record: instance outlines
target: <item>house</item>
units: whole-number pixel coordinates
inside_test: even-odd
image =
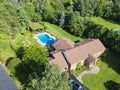
[[[65,38],[62,38],[58,40],[51,46],[54,48],[54,51],[49,52],[51,53],[49,58],[48,59],[49,63],[51,63],[58,64],[63,70],[68,69],[68,62],[70,63],[71,67],[71,69],[76,69],[76,67],[77,63],[81,62],[82,65],[90,67],[91,66],[96,64],[97,60],[98,57],[105,51],[105,47],[104,46],[99,39],[88,39],[84,41],[75,43],[74,42],[70,40]],[[67,57],[67,62],[66,60]]]
[[[5,71],[1,65],[0,63],[0,90],[20,90],[18,88],[10,77]]]

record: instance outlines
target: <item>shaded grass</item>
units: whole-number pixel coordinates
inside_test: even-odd
[[[99,24],[103,25],[103,26],[113,30],[114,29],[120,29],[120,24],[119,24],[116,22],[109,20],[104,19],[100,17],[91,17],[89,18],[97,24]]]
[[[9,67],[10,72],[15,73],[15,68],[20,62],[21,64],[21,60],[18,58],[10,58],[6,61],[8,61],[6,65],[7,67],[8,69]]]
[[[109,53],[106,57],[102,58],[102,61],[106,63],[108,66],[109,67],[111,68],[119,74],[120,74],[120,60],[119,56],[110,54]]]
[[[74,41],[80,40],[81,42],[83,39],[79,37],[77,37],[67,32],[60,27],[57,26],[53,24],[47,23],[49,22],[44,22],[45,27],[47,28],[46,31],[54,36],[58,38],[68,38]]]
[[[106,82],[111,80],[116,82],[119,83],[120,81],[120,75],[115,71],[106,63],[101,60],[99,60],[97,64],[100,68],[100,72],[96,75],[90,74],[84,76],[83,79],[84,85],[85,85],[91,90],[106,90],[105,86],[104,85]],[[111,60],[115,60],[114,61],[116,60],[117,61],[120,59],[115,57],[117,56],[112,56],[110,57],[114,59]],[[112,65],[117,65],[114,63],[112,63]],[[106,58],[106,60],[109,60],[109,58]]]

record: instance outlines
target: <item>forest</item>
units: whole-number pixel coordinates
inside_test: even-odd
[[[49,57],[48,49],[37,44],[37,43],[31,36],[33,35],[34,31],[32,31],[28,30],[29,24],[33,22],[38,22],[46,28],[44,24],[44,22],[48,22],[56,25],[60,27],[66,31],[67,32],[77,37],[79,37],[83,39],[94,38],[99,38],[101,41],[105,46],[107,50],[105,51],[116,55],[120,55],[120,36],[118,33],[114,33],[112,29],[100,24],[96,24],[90,17],[99,17],[104,19],[108,21],[114,22],[120,25],[120,0],[0,0],[0,61],[5,64],[8,69],[10,74],[13,79],[17,80],[16,83],[21,86],[18,88],[29,90],[40,90],[42,87],[42,90],[54,90],[58,87],[58,90],[70,90],[71,88],[68,84],[67,80],[68,74],[65,72],[60,72],[60,68],[58,66],[54,65],[49,65],[47,59],[48,55]],[[25,47],[23,44],[25,41],[27,44]],[[56,71],[54,73],[50,72],[52,71]]]

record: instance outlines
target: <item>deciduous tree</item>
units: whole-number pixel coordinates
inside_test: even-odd
[[[54,65],[48,65],[45,70],[45,72],[43,72],[43,76],[44,75],[41,80],[37,75],[34,79],[32,79],[28,86],[27,90],[41,90],[39,89],[46,90],[57,90],[55,89],[60,90],[71,90],[71,88],[68,83],[68,73],[66,72],[61,72],[60,68],[58,66]]]

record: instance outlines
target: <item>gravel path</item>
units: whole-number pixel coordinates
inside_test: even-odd
[[[98,74],[98,73],[100,69],[100,68],[96,66],[92,66],[94,67],[90,67],[92,68],[88,71],[84,71],[81,73],[80,74],[77,78],[81,83],[83,83],[82,78],[85,74]]]

